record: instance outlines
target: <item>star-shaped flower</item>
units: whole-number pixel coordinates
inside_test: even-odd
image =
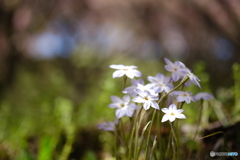
[[[144,85],[144,81],[141,79],[135,80],[137,79],[132,79],[131,84],[132,82],[132,86],[128,87],[123,90],[123,93],[126,93],[131,94],[129,95],[133,97],[137,95],[136,90],[137,89],[139,85]]]
[[[159,105],[154,101],[158,100],[158,94],[154,94],[148,91],[142,91],[138,89],[137,90],[138,96],[134,98],[133,99],[132,101],[139,103],[143,103],[143,107],[146,111],[147,110],[151,107],[150,106],[156,109],[159,109]]]
[[[116,112],[116,116],[118,119],[124,116],[127,116],[132,117],[134,113],[135,110],[138,109],[138,106],[133,103],[130,103],[130,97],[129,95],[125,95],[122,99],[116,96],[111,96],[111,98],[113,102],[108,106],[111,108],[117,108]]]
[[[177,102],[184,102],[184,101],[189,104],[191,101],[195,101],[192,96],[192,93],[190,92],[178,91],[174,91],[172,94],[176,96],[177,100]]]
[[[131,79],[133,79],[135,77],[140,77],[142,76],[141,72],[135,69],[136,67],[137,69],[137,66],[131,65],[132,66],[118,65],[110,65],[109,67],[114,69],[118,69],[113,73],[113,78],[122,77],[124,75],[125,75]]]
[[[184,115],[181,113],[185,110],[181,109],[177,109],[176,105],[174,104],[172,104],[168,107],[170,108],[162,108],[162,110],[165,114],[163,117],[161,122],[166,122],[168,119],[171,123],[172,122],[177,118],[182,119],[186,119],[185,115]]]
[[[191,69],[188,69],[181,61],[180,64],[182,66],[184,73],[185,71],[185,76],[188,76],[190,80],[193,84],[199,86],[197,87],[201,88],[200,82],[199,84],[200,79],[189,70]]]
[[[184,77],[185,73],[183,69],[182,68],[181,63],[178,61],[174,62],[174,63],[169,60],[170,59],[164,58],[165,61],[167,65],[165,65],[165,69],[170,72],[172,72],[172,80],[175,82],[179,80],[180,78]]]
[[[173,90],[173,86],[170,82],[170,78],[168,77],[166,77],[162,74],[161,73],[157,74],[155,77],[149,76],[148,75],[148,80],[153,88],[153,89],[156,93],[160,93],[164,91],[167,93],[168,91],[169,93],[172,88]]]

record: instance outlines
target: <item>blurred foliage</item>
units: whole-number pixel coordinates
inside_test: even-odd
[[[111,64],[117,64],[122,63],[128,65],[137,65],[145,77],[159,73],[168,74],[164,69],[164,63],[156,60],[146,61],[121,55],[104,58],[83,54],[75,54],[72,59],[61,59],[27,63],[19,67],[14,84],[6,92],[0,106],[0,117],[1,121],[0,132],[1,143],[0,150],[0,155],[2,159],[22,159],[27,160],[36,159],[40,160],[55,159],[67,159],[79,150],[76,143],[80,137],[80,143],[86,143],[78,133],[88,130],[87,132],[95,132],[98,140],[97,142],[92,141],[91,143],[82,154],[74,157],[86,159],[97,159],[101,157],[108,157],[112,149],[112,142],[109,133],[97,131],[96,125],[104,121],[115,121],[114,111],[108,108],[111,95],[123,96],[119,94],[122,88],[122,78],[112,79],[113,70],[108,67]],[[204,102],[203,116],[200,128],[205,128],[212,122],[219,121],[224,125],[228,122],[236,122],[239,114],[236,112],[238,105],[237,100],[235,103],[236,107],[229,107],[225,105],[234,104],[234,99],[233,95],[226,94],[226,90],[233,92],[235,96],[238,96],[238,69],[239,65],[234,64],[235,86],[230,89],[222,88],[223,91],[218,91],[214,93],[216,99],[209,102]],[[206,66],[204,62],[199,62],[194,66],[193,71],[201,80],[202,90],[191,86],[187,89],[195,94],[201,91],[212,93],[209,84],[209,75],[205,70]],[[197,120],[197,116],[200,109],[201,103],[196,103],[186,104],[185,108],[186,120],[187,124],[193,127]],[[192,147],[196,149],[196,144],[192,142],[188,141],[187,146]],[[94,148],[96,142],[101,144],[102,148]],[[231,115],[235,115],[234,121],[232,121]],[[129,80],[127,86],[131,85]],[[227,99],[226,95],[230,96]]]
[[[168,57],[173,60],[181,60],[201,79],[202,91],[211,93],[215,96],[215,100],[203,103],[202,131],[206,128],[213,127],[212,122],[218,122],[222,125],[227,126],[239,122],[240,106],[240,68],[239,64],[240,56],[239,11],[240,1],[185,1],[181,0],[172,2],[151,0],[135,1],[84,1],[72,0],[68,1],[48,0],[1,0],[0,5],[0,121],[0,159],[7,160],[26,160],[75,159],[100,159],[104,157],[111,159],[112,140],[110,133],[103,133],[97,130],[96,125],[105,120],[113,121],[115,118],[113,110],[109,109],[110,95],[119,95],[122,88],[122,79],[112,79],[113,70],[107,67],[111,64],[137,65],[146,78],[149,75],[154,76],[158,73],[167,73],[164,69],[163,57]],[[201,103],[186,105],[187,122],[193,129]],[[190,90],[195,94],[200,91],[190,86]],[[188,146],[197,148],[195,143],[189,141]],[[132,84],[128,81],[128,85]]]

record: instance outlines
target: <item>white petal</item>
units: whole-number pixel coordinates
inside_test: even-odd
[[[121,92],[126,93],[130,93],[136,88],[133,86],[131,86],[126,88]]]
[[[129,95],[125,95],[124,97],[123,95],[123,102],[128,103],[130,102],[130,96]]]
[[[131,71],[126,71],[125,73],[127,77],[129,77],[131,79],[135,78],[134,77],[134,73]]]
[[[172,122],[177,118],[174,116],[169,116],[169,121]]]
[[[132,103],[131,102],[128,106],[128,108],[133,109],[131,110],[135,110],[139,108],[138,107],[136,104]]]
[[[181,63],[183,62],[177,61],[174,62],[175,67],[180,68],[181,67]]]
[[[131,69],[135,68],[139,68],[137,66],[133,65],[129,66],[126,66],[126,67]]]
[[[200,83],[196,80],[192,81],[192,83],[196,85],[200,88],[201,88],[201,87]]]
[[[139,85],[137,84],[141,84],[144,85],[144,81],[141,79],[135,80],[137,79],[133,79],[131,82],[133,86],[137,87]]]
[[[115,78],[123,76],[125,73],[125,72],[121,70],[118,70],[114,72],[112,77]]]
[[[165,77],[163,74],[159,73],[156,75],[157,80],[158,79],[164,79]]]
[[[150,108],[150,102],[149,101],[145,101],[145,103],[143,105],[144,109],[147,110]]]
[[[141,103],[144,103],[145,101],[142,97],[138,96],[132,99],[133,102]]]
[[[134,110],[129,109],[127,110],[126,111],[126,115],[130,117],[132,117],[134,113]]]
[[[147,78],[149,82],[155,82],[155,79],[157,78],[150,76],[147,77]]]
[[[157,102],[153,101],[151,101],[151,106],[156,109],[159,109],[159,104],[158,106]]]
[[[150,89],[152,95],[154,92],[154,95],[149,96],[151,100],[159,100],[159,98],[157,94],[156,95],[154,90],[151,91]]]
[[[111,96],[111,100],[116,103],[122,103],[122,99],[116,96]]]
[[[170,92],[173,88],[171,85],[168,85],[164,87],[163,88],[166,93]]]
[[[137,70],[136,70],[131,71],[133,72],[134,76],[139,77],[143,76],[142,75],[142,73],[141,72]]]
[[[136,93],[140,95],[142,97],[144,97],[148,95],[148,92],[145,92],[139,89],[136,89]],[[139,86],[140,86],[140,85],[139,84]]]
[[[161,122],[165,122],[170,119],[167,117],[169,117],[166,113],[162,118]]]
[[[178,81],[180,78],[180,74],[179,76],[178,72],[172,72],[172,78],[174,82]]]
[[[161,93],[163,90],[163,88],[159,86],[157,86],[152,89],[156,92],[154,93]]]
[[[173,65],[173,64],[169,59],[165,58],[164,57],[164,62],[165,60],[166,64],[172,67]]]
[[[186,102],[188,105],[191,101],[191,99],[190,98],[186,98]]]
[[[134,79],[132,79],[131,84],[136,87],[137,87],[138,83],[139,83],[138,80]]]
[[[177,102],[182,102],[186,100],[186,98],[182,96],[178,96],[177,98]]]
[[[119,103],[113,103],[108,106],[111,108],[119,108]]]
[[[177,118],[182,119],[186,119],[185,115],[181,114],[177,114],[176,117]]]
[[[164,67],[167,71],[172,72],[173,71],[171,67],[169,66],[164,66]]]
[[[170,112],[171,111],[173,111],[177,110],[177,108],[175,104],[171,104],[169,107]]]
[[[111,65],[108,67],[115,69],[124,69],[126,67],[123,65]]]
[[[165,113],[167,114],[170,113],[169,109],[167,108],[162,108],[161,110]]]
[[[126,114],[125,109],[119,108],[121,109],[117,109],[116,112],[116,116],[117,118],[121,118],[121,117],[125,116],[125,112]]]
[[[178,109],[174,112],[177,114],[179,114],[185,110],[182,109]]]

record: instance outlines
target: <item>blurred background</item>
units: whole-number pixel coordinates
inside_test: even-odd
[[[179,60],[186,64],[201,80],[202,90],[196,89],[192,92],[204,91],[213,94],[216,100],[211,103],[216,107],[209,110],[205,128],[211,127],[212,122],[219,122],[220,127],[229,127],[235,125],[239,120],[240,102],[240,53],[240,1],[236,0],[181,0],[175,1],[153,0],[19,0],[0,0],[0,159],[7,160],[29,160],[36,159],[40,160],[65,159],[102,159],[111,150],[109,145],[104,145],[109,135],[98,130],[96,126],[105,120],[114,121],[114,111],[107,107],[110,102],[109,95],[120,95],[122,79],[112,79],[113,70],[108,67],[113,64],[137,65],[145,77],[159,73],[169,74],[164,69],[164,56],[172,61]],[[231,128],[231,134],[236,134],[235,130]]]

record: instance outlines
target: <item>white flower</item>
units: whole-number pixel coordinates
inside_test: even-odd
[[[130,97],[129,95],[125,95],[122,99],[116,96],[111,96],[111,98],[113,102],[108,106],[111,108],[117,108],[116,112],[116,116],[118,119],[124,116],[127,116],[132,117],[134,113],[134,111],[139,107],[133,103],[130,103]]]
[[[141,79],[137,79],[139,80],[132,79],[131,84],[132,82],[132,86],[128,87],[123,90],[123,93],[126,93],[131,94],[129,95],[133,97],[137,95],[136,90],[139,84],[140,85],[144,85],[144,81]]]
[[[191,82],[196,85],[200,88],[201,88],[200,82],[199,84],[200,79],[189,70],[191,69],[188,69],[181,61],[180,64],[182,67],[185,73],[185,76],[188,76]]]
[[[165,58],[164,59],[167,65],[165,65],[165,69],[170,72],[172,72],[172,78],[174,82],[178,81],[180,78],[184,77],[185,73],[184,75],[184,70],[182,69],[181,62],[177,61],[173,63],[169,60],[169,59]]]
[[[174,91],[172,94],[178,97],[175,98],[177,98],[177,102],[184,102],[184,101],[189,104],[191,101],[195,101],[191,95],[193,94],[190,92],[178,91]]]
[[[201,99],[206,100],[208,100],[214,98],[212,94],[207,93],[203,92],[201,92],[199,93],[194,96],[194,100],[197,101]]]
[[[148,110],[150,107],[151,106],[156,109],[159,109],[159,106],[155,100],[158,100],[158,94],[153,94],[153,95],[148,91],[142,91],[138,89],[137,90],[138,96],[134,98],[133,99],[132,101],[139,103],[143,103],[143,108],[146,110]]]
[[[181,113],[185,110],[181,109],[177,109],[176,105],[174,104],[172,104],[168,107],[170,108],[162,108],[162,110],[165,114],[163,117],[161,122],[166,122],[168,119],[171,123],[172,122],[177,118],[182,119],[186,119],[185,115],[184,115]]]
[[[148,76],[148,81],[152,83],[149,84],[151,84],[153,88],[156,93],[160,93],[164,91],[167,93],[171,91],[173,89],[173,85],[170,82],[170,78],[168,77],[166,77],[162,74],[160,73],[155,76],[157,77]]]
[[[133,85],[124,89],[123,92],[123,93],[127,93],[131,94],[129,95],[133,97],[137,95],[138,95],[137,90],[139,90],[143,92],[146,91],[148,91],[152,94],[156,94],[154,90],[152,89],[152,85],[150,84],[144,85],[144,81],[142,79],[136,80],[133,79],[132,82]]]
[[[125,75],[131,79],[133,79],[135,77],[140,77],[142,76],[141,72],[135,69],[136,67],[137,69],[137,66],[131,65],[132,66],[118,65],[110,65],[109,67],[114,69],[118,69],[113,73],[113,78],[119,77],[123,77],[121,76]]]
[[[141,92],[148,91],[152,94],[156,94],[156,92],[152,89],[152,85],[150,84],[145,84],[147,85],[142,84],[138,84],[137,89],[138,90],[143,91]]]

